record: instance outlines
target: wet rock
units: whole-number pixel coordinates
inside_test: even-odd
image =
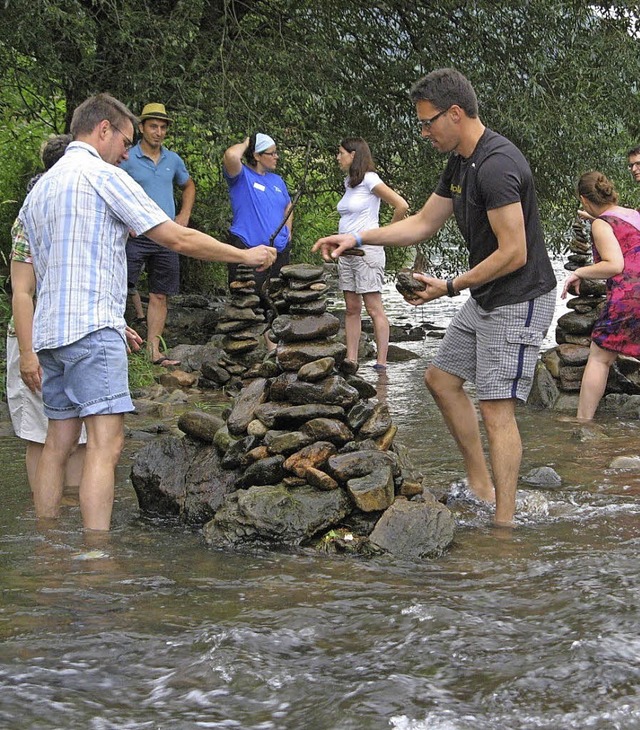
[[[288,457],[284,463],[284,467],[287,471],[292,472],[297,476],[303,478],[305,477],[307,469],[311,467],[316,468],[325,464],[329,458],[336,453],[336,449],[335,445],[329,442],[318,441],[307,446]]]
[[[328,341],[316,341],[312,342],[279,344],[276,351],[277,363],[284,370],[293,370],[297,371],[303,366],[309,363],[324,357],[332,357],[339,367],[346,355],[346,347],[343,343]]]
[[[302,366],[298,371],[297,376],[299,380],[306,382],[314,383],[328,376],[332,371],[335,366],[335,360],[331,357],[325,357]]]
[[[352,387],[338,374],[324,378],[321,382],[313,383],[301,381],[297,379],[291,382],[287,389],[287,400],[294,405],[301,405],[311,403],[317,403],[331,405],[339,405],[344,408],[350,408],[358,402],[359,396],[358,391]]]
[[[394,476],[397,472],[397,456],[391,452],[369,451],[356,451],[351,453],[337,454],[328,459],[328,472],[340,482],[345,484],[351,479],[362,477],[390,466],[393,470]]]
[[[266,388],[267,380],[258,378],[244,388],[236,399],[231,412],[227,421],[227,426],[231,434],[238,435],[245,433],[249,423],[253,420],[256,408],[266,400],[267,396]]]
[[[640,472],[640,456],[618,456],[613,459],[609,467],[613,469],[621,469],[638,473]]]
[[[344,409],[339,406],[313,403],[306,405],[289,405],[285,403],[276,403],[270,402],[257,407],[254,414],[269,428],[281,429],[290,428],[297,428],[309,420],[316,418],[332,418],[345,419]]]
[[[413,276],[414,273],[424,273],[411,269],[401,269],[398,273],[396,279],[396,288],[403,297],[411,298],[416,292],[425,290],[426,286],[423,282],[416,280]]]
[[[347,483],[347,489],[357,507],[364,512],[369,512],[386,510],[394,501],[394,481],[391,468],[387,466],[372,473],[358,478],[350,479]]]
[[[187,411],[180,416],[176,425],[180,430],[198,440],[208,443],[213,443],[216,432],[225,425],[225,421],[221,417],[201,411]]]
[[[278,484],[285,475],[283,465],[285,460],[284,456],[279,454],[265,458],[246,467],[241,477],[236,480],[235,484],[236,488],[241,489],[256,486]]]
[[[396,500],[392,506],[384,512],[370,536],[370,542],[400,558],[417,561],[426,558],[432,558],[440,556],[454,542],[455,522],[452,514],[447,507],[435,501],[427,500],[419,502],[404,500]]]
[[[392,421],[387,404],[377,403],[374,407],[372,413],[362,425],[360,429],[360,436],[365,438],[369,437],[374,438],[381,436],[387,432],[392,427]]]
[[[326,312],[316,317],[312,317],[297,315],[281,315],[272,324],[272,330],[275,336],[284,343],[307,341],[317,339],[325,339],[337,334],[340,327],[340,321],[334,316]]]
[[[301,431],[285,432],[278,432],[268,431],[265,435],[264,442],[270,453],[277,454],[289,455],[298,451],[312,443],[315,440],[309,434]]]
[[[339,523],[351,510],[350,500],[342,490],[323,491],[308,487],[290,489],[282,485],[255,487],[229,495],[221,508],[203,530],[205,539],[209,545],[220,548],[245,545],[281,545],[298,546],[310,541],[314,536]]]
[[[342,422],[336,419],[322,418],[316,418],[310,420],[301,426],[300,431],[314,441],[328,441],[339,446],[343,445],[354,438],[352,431]]]
[[[532,486],[544,489],[556,489],[562,486],[562,479],[553,468],[544,466],[532,469],[522,478],[522,481],[531,486]]]
[[[305,472],[305,479],[311,486],[324,491],[328,491],[339,488],[339,484],[326,473],[309,465]]]

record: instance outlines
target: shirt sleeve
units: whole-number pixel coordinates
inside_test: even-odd
[[[145,232],[170,219],[168,215],[149,197],[141,186],[130,175],[116,167],[113,174],[106,176],[99,192],[105,202],[117,218],[125,224],[138,235]]]
[[[515,161],[508,155],[500,153],[495,153],[486,158],[478,170],[478,189],[482,196],[482,201],[486,210],[492,210],[521,201],[522,180],[520,171]]]
[[[382,183],[382,181],[378,174],[370,171],[366,173],[363,179],[365,186],[369,193],[378,185]]]
[[[18,262],[31,264],[33,263],[31,253],[30,246],[26,231],[22,222],[19,218],[16,218],[12,226],[11,232],[12,246],[10,256],[11,260]]]

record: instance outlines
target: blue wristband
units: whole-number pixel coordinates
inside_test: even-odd
[[[361,248],[363,245],[363,243],[361,235],[357,233],[355,233],[354,235],[353,233],[356,242],[355,245],[356,248]]]

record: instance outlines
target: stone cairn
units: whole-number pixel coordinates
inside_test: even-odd
[[[223,420],[204,413],[183,414],[178,425],[187,435],[180,446],[173,435],[162,445],[148,445],[137,455],[131,477],[143,512],[178,514],[187,522],[203,524],[205,539],[212,547],[225,548],[247,545],[316,545],[362,553],[388,551],[413,559],[440,554],[453,540],[454,519],[449,509],[422,488],[422,475],[411,465],[404,447],[395,442],[396,431],[386,404],[376,400],[376,389],[356,374],[357,366],[346,359],[346,346],[334,339],[341,323],[327,311],[324,267],[301,264],[282,267],[281,278],[271,290],[278,313],[271,326],[271,338],[276,344],[275,352],[247,369],[243,376],[243,386]],[[263,322],[254,327],[230,332],[260,332]],[[252,308],[248,303],[238,311]]]
[[[202,373],[199,383],[201,387],[219,388],[223,387],[229,392],[239,387],[241,378],[250,367],[261,360],[265,354],[264,333],[268,330],[269,325],[262,309],[260,299],[256,292],[256,285],[253,269],[240,264],[237,268],[236,279],[228,285],[230,291],[226,303],[218,317],[215,334],[222,336],[221,351],[203,361],[201,369]]]
[[[566,305],[570,311],[558,318],[555,335],[557,346],[543,353],[541,359],[543,367],[538,372],[536,393],[534,399],[542,394],[542,405],[559,410],[575,410],[585,367],[588,359],[592,330],[606,299],[606,284],[604,280],[581,280],[579,294],[569,298]],[[571,230],[572,236],[567,248],[569,252],[564,268],[569,271],[591,264],[593,260],[590,236],[586,229],[587,225],[580,217],[576,217]],[[640,392],[637,384],[639,363],[634,359],[621,356],[611,369],[606,394],[632,394]]]

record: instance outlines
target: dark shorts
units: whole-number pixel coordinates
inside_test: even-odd
[[[171,295],[179,294],[180,272],[179,257],[177,253],[158,244],[143,236],[129,238],[126,245],[127,265],[127,280],[129,290],[136,289],[143,267],[148,271],[149,293]]]
[[[264,283],[268,281],[272,278],[278,277],[282,267],[289,264],[290,260],[290,243],[284,250],[278,253],[275,262],[269,269],[259,272],[255,270],[256,292],[264,302],[264,298],[261,293]],[[229,234],[228,239],[229,244],[239,249],[246,250],[249,248],[243,240],[233,234]],[[228,264],[228,283],[235,281],[237,264]]]

